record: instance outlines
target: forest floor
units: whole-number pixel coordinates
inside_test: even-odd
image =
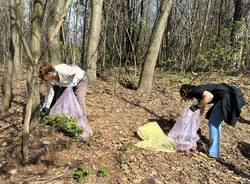
[[[178,92],[180,85],[191,81],[193,74],[160,73],[155,76],[154,87],[151,93],[138,94],[133,88],[138,81],[138,77],[132,77],[124,74],[121,80],[117,81],[114,76],[110,75],[110,71],[89,88],[87,95],[87,115],[94,132],[94,137],[83,143],[76,142],[72,139],[54,131],[51,127],[40,124],[32,133],[30,137],[30,153],[37,156],[32,162],[25,166],[21,166],[21,138],[23,115],[23,109],[26,98],[25,80],[17,80],[13,82],[13,97],[11,109],[6,113],[0,114],[0,183],[7,184],[12,183],[43,184],[76,183],[73,179],[74,172],[81,164],[90,169],[90,173],[82,183],[95,184],[137,184],[162,184],[166,183],[173,184],[183,184],[202,183],[217,184],[222,183],[231,184],[250,183],[250,124],[237,123],[234,128],[223,123],[221,142],[221,159],[217,160],[207,157],[208,131],[207,121],[203,116],[201,125],[202,135],[198,150],[194,152],[181,152],[171,153],[155,152],[137,148],[133,145],[140,141],[136,133],[137,128],[151,121],[157,121],[166,134],[169,131],[182,110],[191,103],[181,101]],[[206,82],[225,82],[239,86],[244,91],[247,102],[250,98],[250,82],[248,76],[231,76],[223,77],[216,73],[204,74]],[[243,107],[242,116],[246,119],[250,120],[250,106]],[[97,177],[97,171],[101,168],[105,168],[108,173],[106,177]],[[201,82],[199,78],[194,82],[198,84]],[[0,79],[2,84],[3,80],[2,73]]]

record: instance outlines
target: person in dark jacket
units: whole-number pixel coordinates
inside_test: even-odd
[[[193,110],[200,109],[202,115],[208,103],[209,104],[212,103],[213,105],[209,110],[206,115],[206,117],[209,121],[209,136],[210,144],[208,153],[210,157],[218,158],[220,155],[220,144],[221,122],[224,120],[228,124],[234,127],[237,121],[240,116],[241,108],[246,104],[242,93],[240,89],[236,87],[223,83],[221,84],[205,84],[197,86],[186,84],[181,86],[180,90],[180,94],[183,100],[193,100],[195,97],[198,101],[198,105],[190,107]]]

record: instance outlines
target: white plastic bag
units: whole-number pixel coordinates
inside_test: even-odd
[[[197,142],[199,139],[197,132],[199,128],[201,119],[200,110],[193,111],[189,108],[186,108],[182,113],[180,117],[177,120],[175,124],[168,134],[168,137],[175,143],[177,150],[182,150],[182,151],[186,150],[186,151],[191,149],[194,150],[197,148]]]
[[[84,116],[86,116],[87,115],[83,114],[79,104],[74,93],[72,88],[71,87],[67,87],[69,88],[66,88],[62,95],[59,98],[51,109],[50,112],[50,114],[60,114],[58,113],[69,114],[77,118],[78,124],[80,126],[83,128],[83,132],[81,136],[83,139],[87,139],[88,137],[92,135],[92,130],[89,125]]]

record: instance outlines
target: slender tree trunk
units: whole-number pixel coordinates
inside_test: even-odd
[[[217,36],[219,39],[221,32],[221,26],[223,25],[224,21],[223,16],[223,12],[224,0],[221,0],[219,11],[218,26],[218,31]]]
[[[245,21],[243,21],[243,0],[235,0],[234,2],[235,6],[234,17],[233,23],[234,22],[233,28],[231,34],[231,44],[234,49],[235,54],[234,55],[234,64],[236,68],[238,68],[245,63],[244,62],[242,59],[243,51],[243,44],[242,40],[244,35],[245,25]]]
[[[112,6],[113,2],[113,0],[111,0],[106,11],[106,15],[104,15],[105,22],[104,26],[103,37],[103,46],[102,53],[103,51],[102,67],[104,68],[106,64],[106,48],[108,47],[107,44],[107,33],[109,26],[109,20],[111,11],[110,10]]]
[[[148,48],[148,49],[143,67],[142,73],[141,73],[139,85],[137,91],[141,92],[144,91],[150,91],[152,88],[152,86],[154,71],[158,55],[162,40],[164,33],[165,28],[167,24],[168,17],[172,6],[173,1],[171,0],[162,0],[160,8],[158,11],[158,13],[154,28],[152,34],[150,44]]]
[[[13,50],[13,70],[15,77],[19,78],[19,80],[22,76],[23,72],[21,61],[21,43],[19,39],[17,31],[13,28],[14,29],[12,35],[12,40],[14,49]],[[21,25],[22,19],[22,0],[13,0],[11,3],[12,8],[13,10],[11,15],[12,19],[15,19],[19,25]]]
[[[7,49],[7,43],[6,45],[7,40],[5,39],[1,42],[3,43],[2,48],[4,56],[3,58],[4,60],[4,64],[6,68],[7,68],[5,72],[4,89],[3,97],[2,102],[0,107],[0,111],[2,112],[6,112],[10,107],[11,103],[12,87],[13,69],[13,59],[10,58]],[[9,44],[12,45],[12,43]],[[10,42],[12,42],[11,40]],[[13,55],[12,56],[13,58]]]
[[[54,35],[54,30],[55,22],[57,22],[56,17],[58,17],[59,10],[61,9],[59,5],[61,5],[60,1],[55,0],[51,0],[53,1],[50,1],[48,17],[47,34],[48,40],[49,58],[49,62],[53,65],[59,64],[61,61],[60,41],[59,35],[55,35],[53,42],[52,39]]]
[[[48,20],[47,31],[48,42],[49,54],[49,62],[53,65],[61,63],[61,59],[60,42],[60,38],[58,32],[57,32],[56,36],[55,33],[56,26],[60,26],[61,27],[63,20],[64,19],[61,20],[62,15],[66,12],[68,11],[69,6],[71,2],[71,0],[63,0],[57,1],[59,0],[51,0],[49,4]]]
[[[33,38],[32,47],[34,43],[35,48],[31,50],[28,45],[27,42],[20,29],[17,29],[18,33],[31,64],[33,68],[32,69],[31,77],[28,77],[28,81],[30,81],[28,87],[28,97],[26,105],[24,122],[23,126],[22,137],[22,145],[23,161],[25,164],[27,160],[28,162],[29,154],[29,136],[30,130],[33,126],[30,126],[31,119],[33,119],[34,118],[32,113],[35,111],[35,112],[39,110],[38,106],[37,106],[37,102],[33,103],[33,98],[36,97],[36,92],[35,87],[37,86],[38,78],[38,65],[37,65],[41,56],[41,54],[39,57],[39,52],[41,52],[39,40],[40,40],[39,36],[41,36],[39,31],[42,29],[38,30],[41,22],[40,23],[39,19],[41,15],[40,9],[41,11],[41,2],[40,0],[36,0],[33,2],[37,5],[37,9],[34,8],[34,11],[32,15],[35,16],[36,14],[36,18],[32,19],[34,21],[32,25],[34,26],[32,30],[33,33],[36,38]],[[59,22],[58,20],[57,25],[54,26],[54,31],[53,36],[50,41],[53,42],[55,37],[58,35],[60,27],[61,27],[63,20],[66,15],[67,11],[64,9],[63,13],[58,18]],[[68,7],[70,3],[68,0],[64,7]],[[34,58],[32,54],[32,52],[34,54]],[[35,109],[33,108],[38,107]]]
[[[10,108],[11,102],[12,87],[13,69],[13,64],[15,59],[17,59],[16,50],[15,50],[17,45],[16,45],[18,38],[16,24],[15,24],[17,20],[16,17],[16,4],[15,0],[9,0],[9,6],[10,26],[10,31],[11,37],[9,45],[9,49],[10,57],[8,55],[5,50],[6,60],[5,64],[7,68],[5,75],[4,94],[3,99],[0,110],[2,111],[6,111]],[[4,43],[5,44],[6,44],[5,40]]]
[[[167,23],[167,27],[165,31],[165,45],[166,43],[165,48],[164,54],[165,56],[165,60],[169,60],[168,59],[170,56],[170,52],[172,45],[170,45],[170,41],[169,34],[170,33],[172,29],[172,25],[170,24],[172,24],[171,17],[173,16],[173,12],[172,14],[173,11],[171,11],[169,16],[168,19]]]
[[[31,74],[32,78],[28,87],[28,97],[25,110],[25,115],[23,127],[22,138],[22,147],[23,159],[23,163],[26,163],[29,159],[29,143],[30,125],[30,121],[32,118],[33,101],[35,88],[38,77],[38,72],[36,67],[34,67]]]
[[[236,39],[237,39],[236,36],[238,32],[238,31],[240,28],[240,26],[235,25],[241,23],[239,22],[243,20],[243,1],[241,0],[234,0],[234,18],[233,20],[234,24],[231,34],[231,44],[234,44]]]
[[[44,15],[43,13],[45,8],[43,0],[35,0],[33,6],[32,16],[31,29],[31,43],[30,47],[31,53],[35,61],[39,62],[38,61],[41,54],[41,44],[42,26]],[[34,71],[33,73],[34,67],[30,66],[27,75],[28,88],[33,89],[34,89],[32,98],[32,105],[31,124],[31,128],[36,127],[39,122],[39,111],[38,113],[40,102],[40,94],[39,87],[38,78],[35,78],[35,83],[33,87],[32,84],[32,80],[34,77]]]
[[[84,9],[84,20],[83,25],[84,23],[83,28],[82,43],[82,48],[81,57],[80,61],[81,59],[81,65],[85,70],[87,66],[86,67],[85,56],[85,47],[86,33],[88,22],[88,18],[87,14],[88,8],[88,0],[85,0]]]
[[[196,51],[195,52],[195,56],[196,58],[199,54],[203,45],[204,39],[206,33],[209,17],[211,4],[211,0],[208,0],[208,2],[206,8],[205,19],[201,29],[201,33],[200,38],[198,43],[198,47]],[[193,69],[196,70],[197,66],[196,67],[196,62],[194,59],[193,64]]]
[[[88,43],[87,56],[87,73],[89,77],[90,81],[95,81],[97,77],[96,72],[97,72],[97,68],[98,50],[98,46],[100,38],[101,26],[102,14],[103,0],[92,0],[91,3],[91,19],[89,35]]]
[[[138,61],[139,59],[139,55],[141,36],[143,31],[143,27],[144,11],[144,1],[141,1],[140,8],[140,12],[139,27],[138,34],[136,39],[135,50],[135,54],[136,54],[135,58],[137,58],[134,60]]]
[[[31,17],[31,41],[30,50],[28,50],[27,42],[26,45],[26,52],[30,52],[30,59],[33,64],[29,66],[27,73],[28,98],[27,101],[25,111],[25,115],[23,128],[22,139],[22,148],[23,160],[24,164],[27,160],[28,162],[29,154],[29,134],[31,129],[36,127],[39,122],[39,113],[40,97],[39,90],[38,75],[38,71],[37,66],[39,58],[41,54],[41,34],[43,18],[44,14],[43,15],[44,9],[44,4],[42,0],[35,0],[33,3]]]
[[[206,8],[206,12],[204,24],[201,31],[201,35],[199,43],[198,52],[197,54],[199,54],[199,52],[203,45],[204,38],[207,28],[209,17],[211,4],[211,0],[208,0],[208,3]]]
[[[130,37],[132,30],[131,32],[132,22],[132,9],[131,5],[132,3],[131,1],[133,0],[127,0],[126,7],[128,9],[125,9],[127,13],[127,17],[128,21],[127,26],[125,28],[126,36],[125,43],[126,45],[125,49],[125,53],[123,54],[124,56],[124,64],[126,67],[127,62],[131,61],[130,60],[131,48],[130,39],[131,41],[131,35]]]
[[[78,44],[78,29],[79,13],[79,9],[78,11],[79,5],[79,1],[77,1],[75,7],[75,17],[74,22],[75,20],[74,31],[74,41],[71,43],[73,43],[72,52],[73,54],[72,55],[73,57],[71,62],[74,64],[76,64],[76,62],[78,62],[77,56],[76,53],[76,47]]]

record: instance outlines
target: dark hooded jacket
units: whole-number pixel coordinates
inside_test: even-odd
[[[206,118],[209,119],[215,104],[219,103],[220,106],[222,110],[224,117],[224,121],[228,124],[234,127],[237,121],[240,116],[241,110],[242,107],[246,104],[244,99],[243,94],[240,89],[234,86],[231,86],[227,84],[223,83],[221,84],[207,84],[201,85],[194,87],[191,91],[189,95],[195,97],[199,102],[202,98],[202,96],[204,91],[208,91],[214,95],[213,99],[210,103],[214,104],[209,110],[206,115]]]

